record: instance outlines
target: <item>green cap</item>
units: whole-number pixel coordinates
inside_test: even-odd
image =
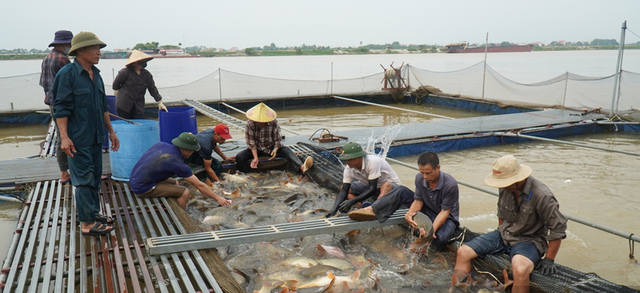
[[[365,156],[367,154],[358,143],[352,142],[348,142],[343,148],[342,152],[339,157],[340,160],[348,160],[357,158]]]
[[[178,137],[173,139],[172,142],[174,145],[184,149],[196,151],[198,151],[200,148],[197,137],[193,134],[189,132],[182,132]]]
[[[72,56],[76,56],[76,50],[85,47],[95,45],[100,45],[100,48],[103,48],[107,46],[106,43],[102,42],[94,33],[90,32],[80,32],[74,36],[71,42],[71,47],[68,53],[68,55]]]

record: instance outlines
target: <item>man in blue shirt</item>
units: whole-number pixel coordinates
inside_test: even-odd
[[[221,162],[212,157],[212,152],[216,152],[224,161],[233,160],[236,156],[227,157],[218,146],[227,140],[232,138],[229,132],[229,128],[223,124],[218,124],[212,129],[208,129],[196,134],[200,148],[200,149],[192,154],[186,161],[190,164],[200,165],[203,166],[208,178],[213,182],[220,181],[219,177],[221,173],[222,167]]]
[[[72,184],[76,187],[75,193],[77,213],[83,235],[96,236],[105,235],[112,231],[113,227],[106,224],[113,223],[113,219],[100,214],[99,192],[102,170],[102,145],[104,138],[104,128],[108,131],[111,142],[111,150],[116,152],[119,148],[119,141],[111,124],[108,113],[109,108],[100,71],[93,65],[98,63],[101,55],[100,49],[106,46],[96,35],[90,32],[81,32],[72,38],[69,54],[76,57],[74,62],[66,65],[56,74],[52,87],[54,101],[53,114],[57,121],[61,140],[61,149],[67,154]]]
[[[183,186],[180,186],[177,180],[169,178],[176,175],[183,178],[195,187],[203,194],[208,197],[214,199],[221,205],[230,205],[232,201],[226,199],[212,191],[207,185],[199,180],[192,172],[190,168],[182,159],[187,158],[200,148],[197,137],[191,133],[183,132],[169,144],[164,142],[159,142],[150,147],[140,158],[132,169],[130,180],[130,186],[132,191],[138,196],[142,198],[165,197],[176,198],[178,203],[182,208],[186,208],[190,193],[189,189]]]
[[[431,152],[422,153],[418,160],[418,165],[420,173],[416,175],[415,182],[416,187],[414,200],[405,216],[406,221],[414,228],[419,228],[414,218],[419,211],[426,214],[432,222],[432,232],[421,229],[420,233],[428,238],[432,237],[431,246],[437,250],[443,250],[450,240],[455,230],[459,225],[459,192],[457,182],[452,176],[440,170],[439,159],[435,153]]]

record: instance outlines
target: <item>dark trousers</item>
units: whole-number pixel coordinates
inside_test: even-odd
[[[69,168],[67,156],[65,152],[61,150],[61,140],[56,118],[53,118],[53,106],[51,105],[49,107],[50,109],[50,113],[55,125],[56,133],[57,134],[55,139],[56,147],[56,157],[57,161],[60,171],[67,171]]]
[[[118,116],[119,116],[126,119],[144,119],[144,113],[138,113],[136,110],[135,103],[130,110],[126,110],[119,108],[117,108]]]
[[[79,222],[91,223],[95,222],[95,217],[100,214],[100,205],[99,194],[102,170],[102,144],[92,144],[94,145],[80,147],[76,146],[76,152],[73,157],[68,157],[72,185],[76,187],[75,192],[77,214]]]
[[[236,155],[236,162],[238,171],[245,173],[253,172],[252,171],[250,164],[253,159],[253,155],[250,149],[247,148]],[[282,148],[278,149],[277,154],[278,157],[282,157],[286,159],[289,165],[292,170],[299,171],[300,167],[302,163],[295,153],[288,148],[283,146]],[[266,156],[270,157],[271,155],[262,151],[258,151],[258,157],[262,156]]]
[[[435,232],[436,238],[431,240],[431,244],[434,249],[440,251],[444,250],[445,246],[449,243],[456,229],[460,224],[450,218],[447,218],[444,224]],[[433,223],[438,213],[432,210],[425,205],[420,211],[425,214],[430,218]]]

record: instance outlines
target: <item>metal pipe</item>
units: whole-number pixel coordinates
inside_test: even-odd
[[[640,237],[634,234],[615,229],[573,216],[565,213],[563,213],[564,216],[573,221],[584,225],[589,227],[598,229],[605,232],[619,236],[623,238],[632,240],[636,242],[640,243]],[[458,184],[499,197],[499,194],[497,191],[478,186],[456,179]],[[408,163],[394,159],[390,158],[386,158],[388,161],[413,169],[420,171],[418,167]]]
[[[565,141],[553,139],[539,137],[521,134],[520,132],[516,133],[502,132],[504,133],[493,133],[493,135],[498,136],[520,137],[533,140],[548,141],[546,142],[561,143],[581,147],[594,149],[631,155],[636,156],[640,156],[640,153],[632,152],[628,151],[616,150],[604,148],[601,147],[588,145]]]
[[[626,22],[625,20],[622,24],[621,38],[621,42],[619,46],[619,49],[616,69],[614,83],[614,88],[612,97],[610,114],[610,118],[614,117],[616,115],[615,110],[615,105],[616,97],[618,94],[618,85],[620,73],[622,54],[622,52],[624,48],[624,38],[626,26]]]
[[[454,119],[454,118],[446,116],[424,112],[407,109],[395,107],[384,105],[374,103],[358,100],[353,99],[334,95],[333,98],[335,98],[353,102],[358,103],[366,104],[368,105],[382,107],[396,110],[409,112],[414,113],[442,118],[447,119]]]
[[[246,115],[246,112],[243,111],[227,104],[227,103],[222,102],[221,104],[235,111]],[[296,135],[300,135],[300,134],[296,132],[286,128],[282,126],[280,126],[280,128]]]
[[[598,121],[594,122],[597,124],[610,125],[636,125],[640,124],[640,122],[622,122],[604,121]]]

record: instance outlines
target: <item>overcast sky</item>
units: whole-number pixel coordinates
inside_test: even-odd
[[[396,1],[326,0],[315,1],[297,0],[227,0],[223,1],[213,0],[128,0],[95,1],[85,0],[58,1],[44,0],[5,0],[0,7],[0,49],[44,49],[53,39],[54,31],[61,29],[71,30],[74,34],[80,31],[92,31],[107,44],[107,49],[134,47],[137,43],[156,41],[163,45],[181,43],[185,46],[203,46],[228,49],[232,47],[260,47],[274,43],[280,47],[305,44],[323,46],[352,46],[398,42],[402,44],[444,44],[461,41],[484,43],[486,33],[489,32],[489,42],[502,42],[523,43],[560,41],[590,41],[594,39],[620,39],[621,23],[627,19],[628,29],[640,35],[640,0],[542,0],[532,1],[510,0],[480,1],[476,0],[434,1],[422,0]],[[637,36],[627,32],[627,44],[640,41]]]

